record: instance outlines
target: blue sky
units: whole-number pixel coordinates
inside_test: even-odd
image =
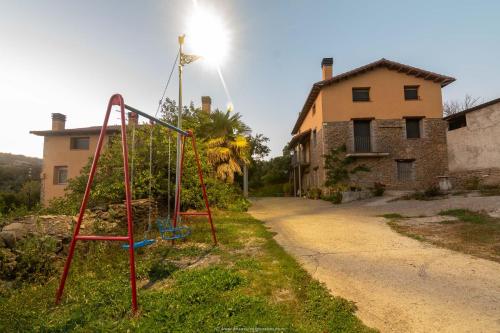
[[[269,137],[273,155],[279,155],[283,146],[290,138],[290,132],[312,84],[321,79],[320,62],[323,57],[334,57],[334,75],[384,57],[393,60],[454,77],[458,80],[443,90],[444,100],[461,99],[468,94],[487,100],[500,97],[500,19],[500,1],[257,1],[199,1],[200,5],[209,6],[220,13],[231,32],[230,56],[221,67],[236,109],[256,133],[262,133]],[[122,93],[127,103],[149,112],[154,112],[177,51],[177,36],[186,30],[187,17],[193,9],[193,2],[184,0],[156,1],[14,1],[0,0],[0,104],[2,112],[0,151],[42,157],[43,139],[29,134],[29,130],[50,129],[50,112],[61,112],[68,116],[67,127],[101,125],[108,97],[115,92]],[[200,95],[211,95],[214,107],[225,108],[228,100],[215,70],[200,61],[185,67],[185,100],[200,104]],[[175,76],[166,94],[175,100],[177,95],[177,80]]]

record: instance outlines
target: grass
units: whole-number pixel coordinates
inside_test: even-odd
[[[452,209],[450,210],[441,211],[438,215],[445,216],[452,216],[457,218],[463,222],[479,224],[484,224],[495,219],[484,213],[479,212],[475,212],[467,209]]]
[[[55,273],[42,283],[25,282],[15,287],[4,288],[0,294],[0,332],[38,331],[47,332],[95,332],[118,331],[143,332],[159,331],[170,332],[211,332],[231,328],[254,330],[259,328],[282,332],[372,332],[355,315],[355,305],[347,300],[331,296],[325,286],[314,279],[289,255],[274,241],[271,234],[260,221],[254,219],[245,213],[221,213],[215,218],[220,244],[217,248],[210,245],[210,234],[206,221],[193,223],[193,235],[187,242],[177,242],[173,248],[169,242],[158,242],[153,246],[137,250],[137,271],[140,314],[131,316],[127,253],[119,245],[99,242],[78,245],[75,259],[70,273],[61,305],[56,307],[53,302],[62,263],[60,258]]]
[[[500,262],[500,219],[492,217],[484,212],[479,212],[466,209],[452,209],[443,211],[438,214],[444,216],[452,216],[457,218],[457,220],[447,220],[437,223],[433,223],[417,224],[407,223],[407,219],[403,219],[396,214],[387,214],[383,216],[389,219],[388,224],[392,229],[406,236],[422,241],[426,241],[438,246],[488,259],[495,261]]]

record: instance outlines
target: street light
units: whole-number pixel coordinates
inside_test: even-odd
[[[185,54],[183,50],[185,39],[185,34],[178,37],[179,49],[179,61],[178,65],[179,87],[178,120],[177,127],[182,129],[182,110],[183,106],[182,99],[182,81],[183,67],[188,64],[202,58],[212,65],[217,67],[220,74],[220,65],[227,53],[228,49],[229,34],[219,17],[212,11],[206,8],[202,8],[195,3],[195,9],[192,15],[188,21],[188,28],[189,44],[192,48],[195,54]],[[181,136],[179,134],[177,138],[176,178],[175,182],[176,186],[176,194],[180,184],[180,158]],[[174,207],[178,207],[176,201]],[[181,200],[175,196],[176,200]]]

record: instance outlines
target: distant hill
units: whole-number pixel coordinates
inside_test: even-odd
[[[42,159],[21,155],[17,155],[6,153],[0,153],[0,192],[15,192],[19,191],[24,183],[29,180],[39,180],[42,166]]]
[[[22,166],[41,167],[42,163],[42,159],[33,157],[29,157],[22,155],[18,155],[7,153],[1,153],[0,151],[0,166],[5,166],[3,165],[12,166]]]

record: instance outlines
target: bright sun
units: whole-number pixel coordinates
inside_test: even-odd
[[[187,24],[186,43],[188,43],[194,54],[201,56],[212,65],[219,66],[225,59],[228,53],[229,39],[229,33],[220,16],[217,15],[213,10],[196,5],[192,15],[188,20]]]

